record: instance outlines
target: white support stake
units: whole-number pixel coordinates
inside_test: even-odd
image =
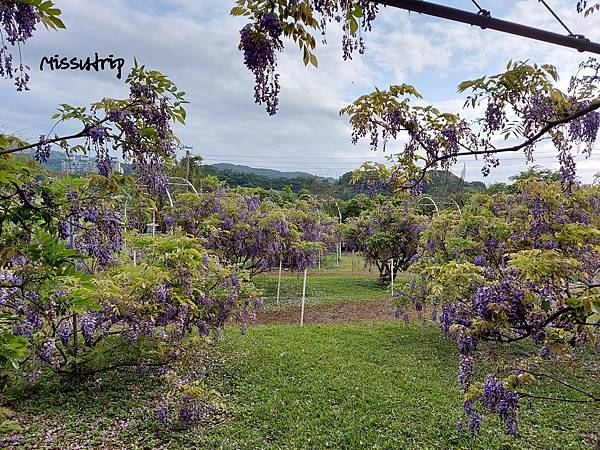
[[[352,275],[354,275],[355,259],[355,250],[353,250],[352,253]]]
[[[276,303],[278,306],[280,297],[280,292],[282,273],[282,257],[280,257],[279,272],[278,278],[277,293]]]
[[[394,261],[392,257],[391,262],[391,292],[392,298],[394,295]]]
[[[134,249],[133,254],[133,264],[135,268],[137,265],[137,253]]]
[[[304,318],[305,303],[306,295],[307,272],[307,269],[305,269],[304,274],[303,289],[302,294],[301,315],[300,320],[300,324],[301,328],[303,326]]]

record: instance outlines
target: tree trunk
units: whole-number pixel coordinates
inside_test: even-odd
[[[384,262],[376,261],[376,263],[379,273],[379,278],[378,280],[380,284],[384,284],[385,282],[385,275],[386,269],[385,264]]]

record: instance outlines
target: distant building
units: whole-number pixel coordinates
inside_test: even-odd
[[[122,174],[123,172],[123,168],[121,162],[115,157],[111,157],[111,167],[113,172]]]
[[[73,175],[80,175],[88,173],[94,173],[98,171],[97,167],[96,158],[84,155],[72,155],[62,161],[62,169],[63,173]],[[123,168],[121,163],[117,157],[110,157],[112,171],[116,173],[123,173]]]

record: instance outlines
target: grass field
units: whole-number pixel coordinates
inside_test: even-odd
[[[472,439],[457,432],[457,421],[462,415],[462,403],[456,379],[457,369],[456,345],[442,334],[438,326],[389,321],[366,323],[313,324],[301,328],[296,325],[265,325],[250,327],[248,336],[242,336],[237,327],[226,327],[224,338],[213,347],[209,356],[202,354],[192,357],[188,370],[206,370],[206,387],[220,392],[221,410],[199,428],[161,427],[152,411],[167,388],[158,374],[151,372],[141,376],[133,371],[107,372],[82,382],[49,378],[26,390],[11,405],[21,426],[22,448],[74,449],[78,448],[273,449],[307,448],[466,449],[590,449],[600,428],[600,410],[597,405],[535,401],[522,409],[521,434],[516,439],[505,435],[497,418],[485,419],[480,436]],[[312,271],[309,277],[309,306],[342,309],[343,302],[361,299],[371,308],[390,295],[386,288],[376,284],[376,274],[357,266],[352,270],[350,257],[345,257],[339,268],[324,263],[321,271]],[[600,395],[600,362],[597,354],[589,357],[576,369],[553,368],[559,375],[567,373],[570,381]],[[554,385],[539,382],[531,387],[536,395],[568,395]],[[276,288],[276,273],[259,276],[259,283],[268,294]],[[302,278],[287,274],[284,286],[292,293],[301,288]],[[524,347],[511,346],[500,352],[509,359],[520,353]],[[283,301],[274,315],[288,312]]]
[[[309,271],[307,279],[306,298],[306,304],[310,305],[336,303],[348,301],[359,301],[384,300],[390,298],[389,286],[380,285],[377,280],[377,270],[366,267],[363,259],[357,256],[353,259],[350,254],[344,254],[337,266],[335,255],[328,255],[321,265],[321,270],[315,268]],[[283,308],[299,304],[302,295],[303,273],[291,273],[283,272],[280,294],[280,302],[276,304],[278,279],[278,272],[272,272],[254,277],[255,284],[264,291],[265,309],[272,309]]]
[[[598,428],[599,409],[577,405],[539,405],[524,411],[521,437],[517,439],[507,437],[495,418],[485,423],[480,437],[473,440],[457,433],[456,426],[462,407],[456,381],[456,353],[453,343],[444,338],[436,327],[398,324],[366,324],[362,325],[313,326],[305,328],[275,327],[258,327],[245,340],[234,335],[221,344],[220,350],[229,356],[222,370],[217,373],[217,389],[235,396],[233,420],[217,427],[207,434],[205,442],[210,446],[225,442],[232,448],[477,448],[588,448],[593,444],[582,440]],[[598,390],[597,366],[591,364],[576,377],[588,388]],[[537,394],[550,394],[554,392],[550,385],[539,385]]]
[[[399,448],[581,449],[591,448],[593,431],[597,431],[599,412],[593,405],[535,404],[522,412],[522,433],[517,439],[506,436],[496,418],[485,422],[480,437],[473,439],[457,434],[456,425],[462,409],[456,382],[456,354],[454,345],[433,326],[406,325],[402,322],[358,325],[270,326],[254,327],[245,338],[234,328],[229,329],[208,366],[207,384],[222,393],[226,412],[204,429],[163,429],[149,412],[164,388],[156,376],[137,377],[133,374],[107,374],[100,383],[92,381],[76,389],[66,389],[55,384],[42,385],[16,406],[25,429],[23,445],[33,448],[70,448],[76,444],[114,448],[213,448]],[[576,379],[585,387],[598,390],[599,380],[596,366],[590,364],[577,370]],[[550,393],[552,386],[540,385],[537,393]]]

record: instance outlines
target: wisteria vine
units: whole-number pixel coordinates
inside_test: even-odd
[[[458,383],[464,395],[464,410],[469,419],[469,430],[472,435],[479,433],[484,412],[497,414],[505,424],[509,433],[518,434],[520,400],[537,398],[526,387],[535,377],[546,377],[559,382],[580,398],[553,398],[557,401],[598,402],[600,398],[594,392],[586,392],[567,382],[545,372],[546,361],[573,361],[582,349],[597,341],[600,331],[600,305],[598,301],[598,277],[600,273],[598,190],[593,187],[580,187],[565,195],[558,183],[531,177],[518,181],[515,194],[474,195],[462,209],[462,214],[444,212],[433,218],[430,226],[423,231],[418,255],[414,260],[415,281],[408,284],[398,297],[400,316],[411,304],[419,311],[426,305],[432,309],[432,318],[440,323],[443,331],[456,341],[459,352]],[[516,361],[494,357],[497,372],[488,374],[480,381],[482,374],[477,374],[477,362],[486,357],[481,349],[483,343],[508,342],[530,340],[537,351]],[[461,419],[458,430],[465,428]]]
[[[59,17],[61,13],[51,1],[31,0],[0,0],[0,77],[14,80],[17,91],[29,91],[28,83],[30,79],[29,73],[30,67],[23,63],[22,47],[33,35],[38,25],[43,24],[48,28],[60,29],[65,27]],[[18,57],[18,62],[14,62],[15,52]]]
[[[556,85],[558,75],[555,68],[549,65],[541,66],[518,62],[509,64],[505,73],[460,83],[459,92],[471,91],[465,101],[465,107],[485,109],[482,117],[468,121],[454,113],[443,112],[431,106],[411,106],[411,98],[422,98],[414,87],[406,85],[392,86],[388,91],[379,91],[361,97],[342,111],[349,119],[353,129],[352,140],[355,144],[363,138],[369,138],[372,149],[386,148],[391,141],[406,137],[407,141],[402,151],[390,158],[396,164],[387,176],[397,188],[413,188],[423,181],[428,171],[438,168],[447,170],[462,156],[483,157],[482,174],[486,176],[501,163],[497,155],[509,152],[523,152],[527,161],[533,162],[535,146],[547,139],[554,145],[560,165],[563,188],[569,192],[577,182],[573,153],[579,146],[583,155],[589,157],[597,140],[600,126],[599,62],[593,58],[581,63],[577,73],[571,77],[568,90],[564,93]],[[518,144],[506,147],[498,146],[497,141],[518,140]]]
[[[247,270],[253,275],[278,267],[280,260],[284,267],[301,270],[316,265],[320,254],[326,250],[333,247],[337,236],[334,227],[335,222],[307,203],[302,203],[304,208],[289,209],[276,205],[268,199],[261,199],[256,195],[218,190],[198,197],[191,194],[184,194],[177,199],[173,208],[166,208],[163,220],[167,229],[181,228],[185,233],[205,240],[207,248],[211,249],[220,255],[227,261]]]
[[[235,16],[246,16],[251,21],[240,30],[240,48],[244,56],[244,64],[255,76],[255,102],[260,105],[265,104],[266,111],[272,116],[277,113],[280,89],[279,75],[277,71],[277,54],[285,49],[282,37],[293,39],[298,45],[303,54],[304,65],[311,64],[316,67],[318,63],[314,51],[316,47],[316,40],[310,29],[320,32],[324,43],[328,23],[334,21],[342,24],[343,35],[342,44],[344,59],[351,59],[354,51],[364,52],[365,45],[360,30],[369,31],[379,8],[377,3],[364,0],[355,1],[347,0],[239,0],[230,13]]]
[[[27,144],[0,146],[0,155],[7,155],[35,148],[35,156],[38,161],[44,162],[49,158],[53,145],[70,155],[78,153],[95,154],[98,171],[102,176],[109,176],[111,172],[111,153],[120,152],[123,160],[132,162],[136,172],[150,190],[159,193],[164,192],[167,183],[166,162],[175,156],[175,148],[179,141],[173,132],[171,126],[172,122],[185,123],[186,112],[183,106],[186,102],[184,96],[170,80],[159,72],[148,70],[136,63],[126,81],[129,88],[129,97],[125,99],[104,99],[92,104],[89,109],[63,104],[53,118],[58,120],[52,130],[61,123],[69,121],[79,121],[83,127],[80,132],[66,136],[51,135],[53,131],[40,137],[39,142]],[[71,145],[76,140],[83,140],[83,144]]]

